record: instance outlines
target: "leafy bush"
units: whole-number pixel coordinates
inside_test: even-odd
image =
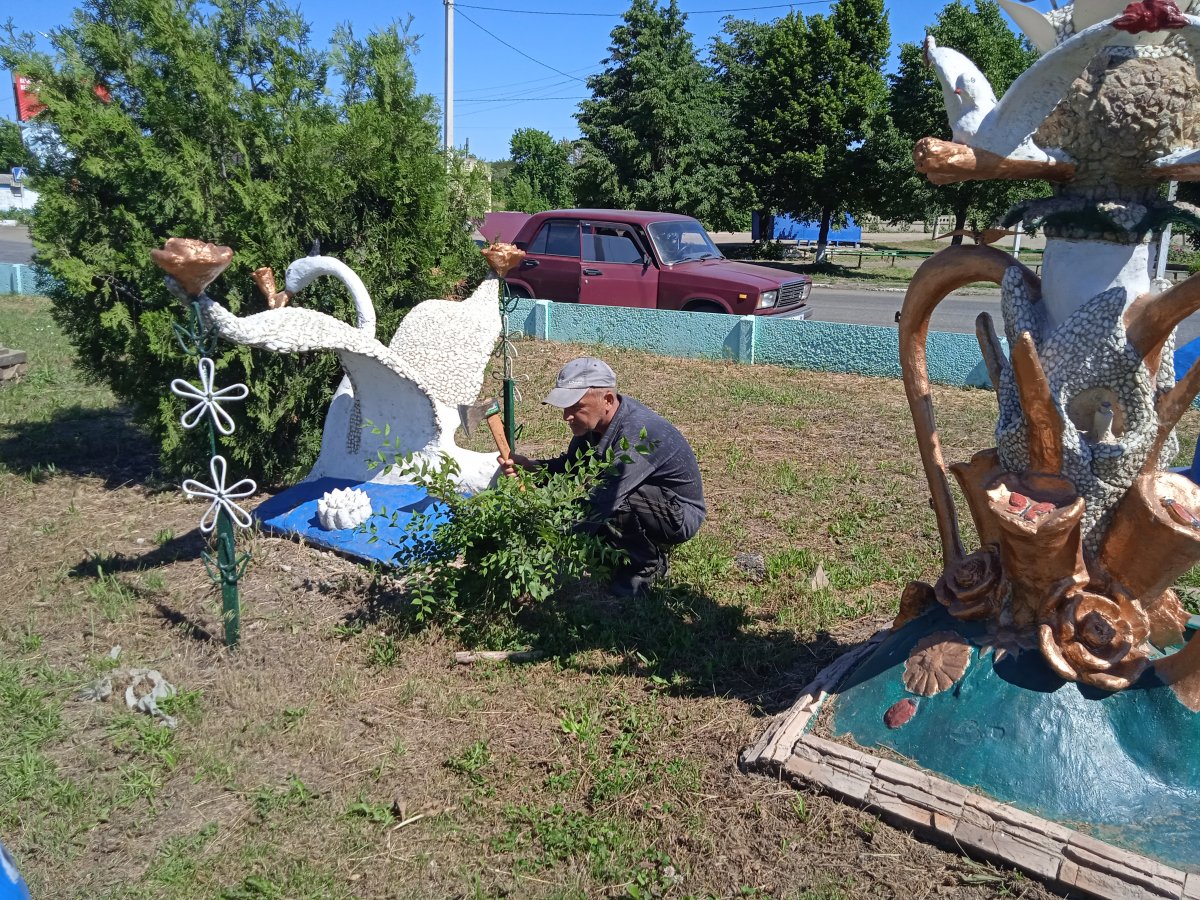
[[[168,294],[148,252],[170,236],[194,237],[233,247],[238,255],[211,292],[239,315],[266,309],[249,276],[264,264],[281,271],[319,238],[323,252],[344,259],[373,291],[381,339],[389,339],[404,311],[420,300],[470,288],[485,272],[466,225],[483,171],[442,154],[433,98],[416,92],[409,36],[395,26],[360,38],[340,27],[327,51],[312,47],[304,19],[273,0],[178,1],[87,0],[69,25],[52,32],[53,56],[35,51],[32,36],[9,32],[0,42],[0,63],[33,78],[46,109],[39,118],[47,124],[32,173],[41,196],[32,232],[38,264],[55,277],[54,315],[75,346],[81,366],[129,405],[160,441],[168,468],[181,468],[203,449],[178,423],[183,402],[166,391],[172,378],[189,375],[170,328],[183,312]],[[275,483],[307,470],[318,451],[322,421],[341,372],[333,354],[300,360],[237,347],[218,360],[221,384],[245,380],[252,394],[236,413],[239,428],[230,454],[238,471]],[[352,321],[354,306],[341,284],[323,278],[292,302]]]
[[[562,582],[607,572],[625,557],[604,541],[577,528],[586,514],[588,493],[629,450],[627,443],[617,452],[583,454],[560,474],[519,471],[515,478],[500,477],[495,487],[465,497],[455,487],[458,465],[446,456],[438,466],[406,459],[398,461],[399,472],[424,488],[441,506],[413,516],[406,529],[407,542],[398,544],[394,560],[409,573],[408,589],[416,621],[481,626],[497,615],[513,612],[522,601],[544,602]],[[434,520],[448,513],[448,520],[438,524]],[[372,524],[373,540],[380,537]]]

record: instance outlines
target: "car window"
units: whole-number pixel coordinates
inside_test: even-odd
[[[598,225],[585,230],[583,242],[583,257],[585,261],[631,264],[641,264],[643,260],[641,250],[628,230],[616,227]]]
[[[544,225],[528,248],[530,253],[578,258],[580,254],[579,224],[575,222],[551,221]]]
[[[663,262],[669,265],[687,260],[720,257],[720,253],[701,224],[694,220],[674,220],[651,224],[648,228],[653,242]]]

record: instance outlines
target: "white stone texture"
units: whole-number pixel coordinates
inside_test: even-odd
[[[458,422],[456,404],[476,399],[483,373],[500,330],[496,279],[485,281],[472,297],[460,303],[435,299],[418,305],[408,316],[420,313],[409,334],[403,321],[397,333],[398,347],[387,347],[375,338],[375,313],[361,280],[340,261],[318,255],[298,260],[288,267],[286,286],[290,294],[324,274],[341,279],[351,291],[358,313],[357,327],[295,304],[239,318],[206,296],[201,298],[203,314],[225,340],[285,354],[326,350],[336,353],[346,375],[337,389],[326,418],[319,457],[307,479],[333,477],[365,482],[398,483],[406,479],[378,463],[381,454],[386,464],[406,453],[436,463],[442,454],[452,457],[460,467],[459,484],[464,490],[480,490],[493,481],[498,469],[495,455],[460,449],[453,439]]]
[[[1002,305],[1010,347],[1027,330],[1033,338],[1055,403],[1063,420],[1063,472],[1087,503],[1082,523],[1086,551],[1095,552],[1113,509],[1139,473],[1157,433],[1156,398],[1173,383],[1173,372],[1162,366],[1153,380],[1140,357],[1126,338],[1123,315],[1128,299],[1125,287],[1112,287],[1081,303],[1055,327],[1043,320],[1041,306],[1026,291],[1018,269],[1012,268],[1002,282]],[[1011,471],[1024,471],[1029,466],[1027,433],[1010,364],[1003,363],[999,388],[1000,416],[997,426],[997,444],[1002,464]],[[1098,388],[1110,390],[1123,429],[1114,442],[1101,442],[1075,428],[1068,413],[1073,398]],[[1109,252],[1128,249],[1109,244]]]
[[[329,530],[338,530],[354,528],[367,521],[372,516],[372,507],[370,498],[363,490],[355,488],[338,489],[325,493],[318,501],[318,519],[322,528]]]

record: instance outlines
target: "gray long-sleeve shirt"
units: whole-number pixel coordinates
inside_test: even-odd
[[[699,529],[707,515],[699,469],[694,452],[681,433],[668,421],[635,399],[619,394],[620,405],[602,436],[592,432],[572,439],[565,453],[556,458],[539,461],[551,472],[560,473],[580,454],[591,448],[603,455],[610,447],[618,457],[625,455],[629,461],[618,461],[607,477],[593,490],[590,498],[591,510],[584,526],[593,532],[615,513],[628,496],[643,484],[655,485],[678,500],[683,514],[682,540],[690,539]],[[620,449],[622,437],[628,442],[629,450],[624,453]],[[634,448],[648,444],[649,450],[642,454]]]

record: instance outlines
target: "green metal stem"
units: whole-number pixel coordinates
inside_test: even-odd
[[[513,378],[511,345],[509,339],[508,314],[515,306],[516,298],[511,295],[506,279],[500,278],[500,301],[502,325],[501,337],[503,358],[503,408],[502,413],[504,432],[511,451],[515,449],[515,382]]]
[[[240,603],[238,587],[238,565],[233,523],[225,510],[221,509],[218,515],[217,529],[218,535],[218,567],[221,577],[222,603],[222,613],[226,646],[233,648],[238,644],[240,637]]]
[[[515,450],[515,384],[513,378],[505,377],[503,384],[503,422],[505,435],[511,449]]]
[[[222,595],[222,615],[226,647],[235,648],[240,641],[240,602],[238,586],[241,566],[237,556],[234,524],[225,509],[219,509],[216,528],[217,538],[217,568]],[[199,301],[192,303],[192,331],[188,335],[198,356],[210,355],[215,349],[216,337],[209,332],[202,313]],[[211,457],[218,454],[217,430],[210,418],[208,428]]]

